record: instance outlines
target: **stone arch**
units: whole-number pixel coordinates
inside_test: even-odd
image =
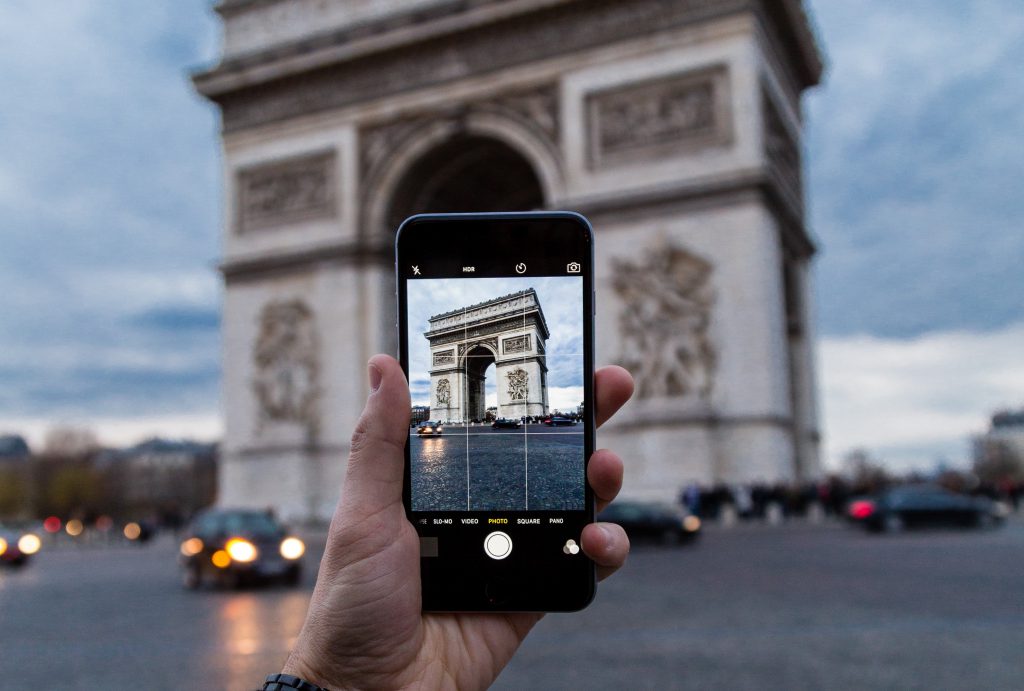
[[[414,118],[388,124],[361,133],[363,196],[362,230],[372,237],[383,238],[393,233],[401,216],[422,212],[402,198],[413,181],[418,166],[438,155],[464,148],[482,153],[499,153],[509,160],[518,160],[524,170],[528,170],[538,191],[536,202],[528,208],[550,207],[554,201],[564,197],[564,174],[556,140],[542,128],[516,113],[495,106],[486,108],[478,107],[469,112],[445,116]],[[479,211],[500,209],[448,208],[433,210],[456,211]],[[499,210],[527,210],[512,205],[505,205]]]
[[[430,380],[432,393],[431,419],[460,423],[485,417],[485,374],[491,363],[495,365],[498,417],[515,418],[546,415],[548,411],[546,341],[550,335],[536,291],[532,288],[429,317],[429,330],[424,335],[430,351]],[[450,395],[439,399],[437,392],[441,382]]]

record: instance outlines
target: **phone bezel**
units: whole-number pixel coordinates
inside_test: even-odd
[[[596,571],[592,561],[580,553],[581,560],[563,568],[556,556],[549,563],[558,565],[540,581],[524,579],[511,586],[513,579],[497,575],[493,564],[481,561],[481,577],[446,574],[464,583],[439,585],[431,574],[445,572],[438,562],[425,563],[427,558],[421,558],[423,605],[424,611],[493,611],[569,612],[583,609],[591,602],[596,592]],[[579,234],[585,267],[581,274],[583,281],[583,355],[585,408],[583,424],[585,464],[588,464],[595,447],[594,386],[594,233],[589,221],[578,213],[566,211],[420,214],[407,218],[398,229],[395,242],[396,272],[396,294],[398,305],[399,359],[408,378],[409,372],[407,313],[407,276],[403,269],[403,239],[419,228],[466,228],[466,224],[501,224],[511,229],[527,224],[532,232],[561,227],[571,228]],[[405,458],[403,499],[407,518],[413,520],[410,491],[411,449],[408,439],[405,446]],[[595,511],[593,492],[584,477],[585,509],[582,525],[593,522]],[[443,239],[438,239],[436,245],[447,246]]]

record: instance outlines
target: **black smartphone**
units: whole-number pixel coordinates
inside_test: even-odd
[[[580,549],[582,529],[594,519],[593,497],[586,479],[586,465],[594,447],[593,341],[594,333],[593,232],[586,218],[569,211],[463,214],[427,214],[410,217],[398,229],[396,248],[400,359],[410,383],[412,415],[406,452],[405,501],[408,518],[420,535],[423,608],[429,611],[576,611],[588,605],[595,593],[595,567]]]

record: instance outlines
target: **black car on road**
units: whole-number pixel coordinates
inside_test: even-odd
[[[519,429],[522,425],[521,421],[517,419],[501,418],[497,418],[491,425],[492,429]]]
[[[577,423],[575,421],[569,418],[561,416],[552,416],[544,420],[544,424],[548,426],[572,426]]]
[[[296,585],[301,577],[305,545],[298,537],[290,536],[282,525],[267,511],[218,509],[206,511],[197,516],[187,529],[186,536],[180,547],[180,563],[183,570],[183,584],[190,589],[199,588],[206,580],[231,588],[257,581],[279,580],[290,585]]]
[[[900,532],[906,529],[928,527],[994,527],[1002,522],[1004,513],[1000,505],[987,498],[958,494],[935,485],[905,485],[891,488],[871,497],[856,498],[847,505],[847,516],[851,521],[864,527],[871,532]]]
[[[616,501],[598,515],[597,520],[617,523],[624,529],[631,540],[656,540],[666,544],[691,542],[700,535],[701,520],[678,506],[658,503],[648,503],[632,501]]]

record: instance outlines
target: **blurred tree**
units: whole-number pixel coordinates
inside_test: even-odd
[[[102,478],[90,465],[64,463],[51,474],[45,490],[45,500],[46,512],[62,516],[79,515],[94,513],[101,509],[104,503],[104,495]]]
[[[0,470],[0,517],[12,518],[17,516],[27,509],[28,483],[26,479],[26,475],[23,471],[11,468]]]
[[[49,456],[72,457],[81,457],[94,452],[100,448],[97,436],[91,429],[66,425],[60,425],[49,429],[44,438],[43,453]]]
[[[856,493],[868,493],[877,491],[889,483],[890,478],[881,461],[872,457],[866,449],[856,448],[849,451],[843,458],[843,465],[844,473],[850,480]]]
[[[1008,442],[1000,439],[980,438],[975,442],[973,466],[975,473],[982,482],[989,483],[996,483],[1008,481],[1019,482],[1024,480],[1024,458],[1018,449]]]

